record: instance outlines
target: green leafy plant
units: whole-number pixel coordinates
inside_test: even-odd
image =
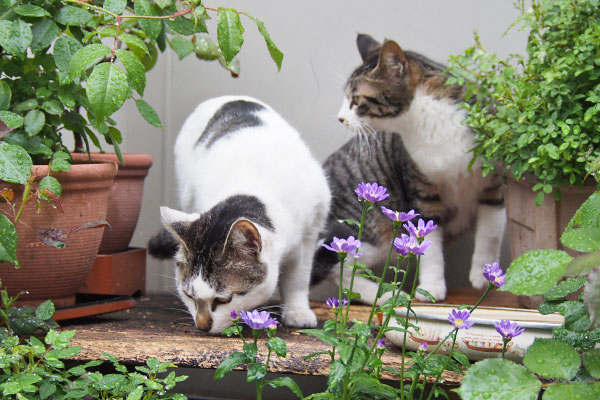
[[[539,181],[532,189],[539,191],[536,201],[540,205],[544,196],[555,189],[555,196],[560,197],[560,185],[582,185],[587,175],[588,162],[598,158],[600,150],[600,98],[597,85],[600,80],[600,58],[600,9],[598,0],[533,0],[529,9],[529,2],[519,0],[514,3],[522,13],[512,26],[518,25],[529,31],[526,56],[513,55],[506,59],[486,51],[476,35],[476,43],[461,54],[450,58],[449,72],[452,77],[447,83],[458,83],[466,87],[466,123],[474,129],[475,137],[474,158],[481,157],[484,161],[484,174],[490,173],[499,162],[512,173],[517,180],[527,173],[533,174]]]
[[[129,99],[134,101],[141,116],[150,124],[159,127],[161,123],[157,113],[143,98],[147,83],[146,74],[155,64],[160,53],[171,47],[181,59],[193,53],[201,60],[218,61],[236,77],[239,73],[239,62],[236,57],[244,42],[241,15],[251,20],[265,39],[267,49],[277,68],[281,68],[283,55],[270,37],[263,22],[247,13],[228,8],[205,7],[200,0],[181,1],[177,0],[0,0],[0,153],[0,181],[24,185],[24,195],[16,206],[10,190],[2,190],[0,196],[9,206],[8,215],[0,215],[0,260],[19,265],[16,257],[17,235],[14,227],[24,206],[35,198],[39,209],[44,200],[60,208],[61,184],[51,176],[46,177],[38,184],[34,184],[31,174],[33,163],[49,164],[51,172],[69,171],[72,159],[62,140],[66,132],[75,134],[75,151],[90,152],[91,145],[102,148],[101,138],[112,147],[123,164],[119,146],[123,135],[111,117]],[[217,15],[216,41],[209,36],[206,22],[212,13]]]
[[[566,318],[563,325],[554,329],[552,339],[536,339],[528,349],[521,365],[503,359],[481,361],[473,365],[467,372],[458,393],[465,399],[503,398],[537,398],[540,390],[544,389],[543,399],[596,398],[600,395],[600,350],[594,347],[600,342],[600,305],[598,301],[600,294],[600,192],[596,192],[589,197],[576,212],[560,239],[563,246],[585,253],[575,258],[563,250],[549,249],[529,251],[513,261],[506,272],[506,283],[501,289],[515,294],[532,296],[541,295],[545,301],[538,308],[543,315],[558,312]]]
[[[58,326],[51,318],[55,310],[52,302],[47,301],[35,308],[28,306],[16,307],[14,304],[18,297],[10,297],[5,289],[0,290],[2,302],[0,313],[0,380],[0,392],[3,399],[60,399],[77,398],[114,399],[118,398],[131,400],[148,399],[187,399],[184,395],[170,392],[178,382],[185,380],[187,376],[176,376],[174,371],[167,370],[176,366],[152,358],[147,360],[145,366],[136,366],[133,371],[119,363],[115,357],[107,353],[102,353],[112,365],[114,373],[100,373],[97,368],[104,362],[100,360],[93,361],[67,368],[64,361],[75,356],[81,351],[81,347],[71,346],[71,340],[77,332],[73,330],[65,331],[56,331]],[[38,336],[38,332],[45,332],[44,336]]]

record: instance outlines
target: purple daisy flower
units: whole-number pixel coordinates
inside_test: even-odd
[[[399,254],[404,257],[408,256],[410,254],[420,255],[424,255],[425,251],[431,246],[431,241],[425,240],[420,243],[416,237],[412,235],[401,234],[400,237],[395,239],[393,245],[395,251]]]
[[[448,317],[448,321],[454,326],[459,329],[468,329],[475,324],[473,321],[467,321],[470,316],[470,312],[467,310],[463,310],[453,309],[450,313]]]
[[[351,236],[346,239],[338,238],[333,236],[333,240],[330,245],[322,244],[323,247],[330,251],[338,253],[346,254],[350,254],[356,258],[360,257],[362,254],[353,252],[361,246],[360,240],[356,239],[352,236]]]
[[[420,215],[413,210],[411,210],[407,213],[403,212],[395,211],[382,206],[381,208],[384,215],[385,215],[390,219],[393,221],[400,222],[405,222],[410,220]]]
[[[427,351],[428,346],[426,342],[422,342],[419,346],[419,351],[425,352],[426,351]]]
[[[335,309],[340,307],[340,302],[338,298],[328,298],[326,301],[326,305],[327,305],[332,308]],[[346,306],[348,303],[347,299],[343,298],[341,303],[342,307]]]
[[[375,202],[382,201],[388,197],[389,195],[386,188],[375,183],[363,183],[365,182],[359,184],[355,190],[355,192],[359,198],[361,198],[370,202]]]
[[[503,286],[505,282],[506,277],[503,271],[499,266],[498,262],[495,262],[491,264],[485,264],[483,274],[486,279],[493,285],[498,288]]]
[[[434,224],[433,219],[426,222],[422,219],[419,219],[416,227],[411,221],[407,221],[407,223],[402,225],[407,231],[407,232],[419,238],[423,238],[437,228],[437,225]]]
[[[385,339],[382,338],[378,340],[376,346],[379,349],[381,349],[385,348]]]
[[[255,329],[269,329],[278,325],[278,321],[271,317],[270,313],[266,311],[261,311],[253,310],[249,312],[241,311],[240,315],[242,322],[249,326],[250,328]]]
[[[497,331],[503,338],[508,339],[518,336],[523,333],[525,329],[519,326],[516,322],[512,322],[509,320],[502,320],[494,322],[495,327]]]
[[[231,311],[230,315],[233,320],[237,319],[238,317],[238,316],[235,310]]]

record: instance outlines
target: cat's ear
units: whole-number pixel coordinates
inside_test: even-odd
[[[365,34],[358,34],[356,42],[357,42],[357,46],[360,54],[363,61],[364,62],[374,54],[378,53],[381,46],[382,45],[369,35]]]
[[[160,207],[161,221],[166,229],[170,231],[185,247],[186,245],[185,238],[190,226],[192,222],[197,220],[201,215],[194,213],[190,214],[164,206]]]
[[[400,76],[404,73],[407,61],[403,51],[399,45],[394,41],[390,40],[386,40],[380,50],[378,63],[373,72],[387,75]]]
[[[241,258],[256,260],[262,248],[262,242],[260,234],[256,226],[248,220],[244,219],[240,219],[232,224],[225,241],[223,249],[223,253],[228,252],[233,252],[234,255]]]

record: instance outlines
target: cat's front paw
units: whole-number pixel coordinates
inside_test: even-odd
[[[436,300],[436,301],[440,301],[444,300],[446,296],[447,290],[445,283],[434,283],[430,284],[421,284],[419,287],[425,290],[431,294]],[[420,301],[428,302],[432,301],[429,298],[417,292],[415,295],[415,298]]]
[[[288,327],[301,328],[313,328],[317,326],[317,318],[315,314],[312,310],[308,309],[300,308],[296,308],[294,309],[290,309],[283,312],[282,318],[284,325]]]
[[[481,267],[477,267],[479,268],[471,268],[471,270],[469,276],[470,281],[473,287],[477,289],[483,289],[487,287],[488,286],[488,282],[484,276],[483,271]]]

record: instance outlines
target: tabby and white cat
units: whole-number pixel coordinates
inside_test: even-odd
[[[427,237],[434,243],[422,258],[419,278],[420,286],[439,300],[446,297],[444,273],[443,238],[461,233],[476,222],[475,244],[469,278],[474,287],[483,288],[487,283],[482,274],[484,264],[498,260],[506,220],[500,179],[498,175],[482,176],[479,162],[468,168],[472,155],[469,151],[474,146],[472,131],[462,123],[466,112],[459,106],[463,98],[463,87],[445,84],[447,77],[443,73],[444,67],[417,53],[402,50],[396,42],[387,40],[382,45],[368,35],[360,34],[356,40],[363,64],[356,68],[346,83],[344,101],[337,117],[345,125],[361,134],[378,131],[369,134],[373,139],[368,147],[348,143],[326,160],[324,167],[329,177],[333,200],[328,222],[328,236],[344,237],[352,234],[351,227],[335,222],[342,218],[360,218],[360,206],[351,195],[357,182],[376,182],[387,187],[390,197],[381,204],[396,211],[415,209],[424,219],[436,221],[438,228]],[[381,212],[371,212],[364,234],[361,261],[371,266],[383,262],[392,239],[392,225]],[[335,257],[320,249],[316,255],[314,269],[324,271],[336,262]],[[365,284],[362,296],[370,290],[369,298],[373,296],[374,284]]]
[[[176,283],[179,296],[194,318],[198,329],[218,334],[231,324],[231,311],[249,310],[265,303],[273,294],[278,283],[283,303],[282,320],[289,327],[315,327],[317,320],[308,303],[310,272],[319,232],[323,229],[330,202],[330,194],[323,170],[295,130],[269,106],[253,98],[240,96],[226,96],[208,100],[200,104],[184,123],[175,144],[176,175],[182,212],[161,206],[162,222],[166,229],[150,240],[149,253],[160,258],[176,257]]]

